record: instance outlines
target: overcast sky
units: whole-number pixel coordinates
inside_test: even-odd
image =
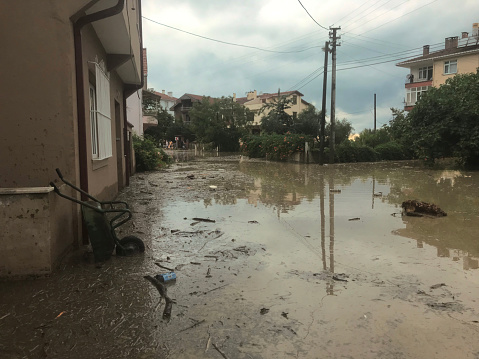
[[[321,27],[340,26],[341,44],[337,52],[337,80],[336,119],[349,119],[357,132],[373,126],[373,98],[377,94],[377,127],[388,122],[391,117],[390,107],[403,108],[407,69],[395,67],[396,63],[422,54],[422,45],[430,44],[432,51],[444,48],[444,38],[459,35],[464,31],[471,33],[473,23],[479,22],[479,0],[321,0],[247,0],[239,1],[217,0],[142,0],[144,45],[147,49],[148,61],[148,87],[157,90],[172,91],[175,98],[187,93],[216,97],[236,95],[241,98],[249,91],[256,90],[264,93],[297,90],[304,94],[304,99],[320,109],[323,77],[321,73],[324,65],[324,44],[328,39],[328,31]],[[212,39],[256,48],[240,47],[212,41],[170,28],[165,25]],[[327,112],[329,116],[331,75],[329,71]],[[281,52],[267,52],[259,49]],[[328,62],[331,69],[331,55]],[[311,15],[306,12],[301,3]]]

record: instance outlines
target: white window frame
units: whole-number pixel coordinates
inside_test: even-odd
[[[433,66],[427,66],[419,68],[419,73],[418,78],[424,80],[432,80],[433,70]],[[428,75],[428,74],[430,70],[431,72],[431,74],[430,79]]]
[[[95,79],[96,85],[95,87],[90,85],[90,118],[92,149],[92,158],[95,160],[101,160],[112,157],[112,150],[113,146],[111,132],[112,132],[111,123],[111,110],[110,87],[109,74],[107,73],[96,63]]]
[[[94,86],[90,83],[89,89],[90,111],[90,124],[91,134],[92,156],[95,160],[99,157],[98,144],[98,127],[97,114],[96,95],[96,91]]]
[[[407,88],[406,91],[406,105],[408,106],[412,106],[416,104],[416,103],[420,98],[422,94],[428,91],[431,87],[432,86],[418,86],[420,87]]]
[[[457,72],[457,60],[450,60],[444,62],[444,74],[447,75],[452,74],[456,74]]]

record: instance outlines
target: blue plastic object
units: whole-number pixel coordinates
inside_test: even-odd
[[[165,273],[156,275],[155,278],[161,282],[166,282],[174,280],[176,280],[176,273],[172,272],[168,272],[170,273]]]

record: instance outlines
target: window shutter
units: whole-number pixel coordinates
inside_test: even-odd
[[[112,156],[111,117],[110,88],[110,82],[107,75],[97,63],[96,66],[96,85],[97,107],[98,134],[99,144],[99,159],[107,158]]]

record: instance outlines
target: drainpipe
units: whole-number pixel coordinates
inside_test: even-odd
[[[81,31],[84,26],[93,22],[101,20],[118,14],[122,12],[125,5],[125,0],[119,0],[115,6],[87,15],[82,16],[73,22],[74,38],[75,60],[76,89],[77,99],[77,112],[78,130],[80,177],[80,187],[83,191],[88,192],[88,174],[86,121],[85,100],[85,87],[83,75],[83,63],[82,40]],[[82,199],[85,200],[84,195],[82,195]]]

